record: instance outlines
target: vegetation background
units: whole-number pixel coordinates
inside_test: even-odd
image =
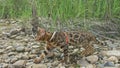
[[[52,19],[56,20],[58,18],[62,20],[72,19],[76,18],[85,19],[83,18],[90,19],[104,19],[102,20],[106,19],[119,18],[120,20],[120,0],[34,0],[36,4],[38,15],[38,16],[42,17],[46,17],[51,16],[52,18]],[[31,17],[31,13],[32,9],[31,2],[33,0],[0,0],[0,18],[26,18]]]

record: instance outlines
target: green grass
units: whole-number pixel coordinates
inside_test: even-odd
[[[37,7],[38,16],[43,17],[48,17],[49,14],[52,18],[54,20],[60,19],[60,20],[64,21],[66,20],[78,18],[82,19],[86,18],[84,19],[104,19],[106,15],[106,13],[108,13],[107,15],[111,17],[109,18],[120,18],[120,0],[34,0]],[[31,0],[0,0],[0,18],[6,18],[6,16],[9,18],[30,18],[31,16],[31,6],[32,8],[30,1]]]

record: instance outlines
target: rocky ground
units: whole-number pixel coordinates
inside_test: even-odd
[[[22,30],[20,25],[15,22],[17,21],[12,21],[11,23],[7,22],[5,22],[1,20],[0,23],[0,68],[120,68],[120,40],[115,41],[107,40],[101,41],[105,45],[100,46],[96,46],[95,44],[96,52],[94,54],[86,57],[81,58],[78,56],[72,56],[72,61],[73,63],[67,64],[60,63],[57,58],[57,56],[60,56],[60,52],[56,50],[54,51],[56,55],[53,59],[47,59],[47,58],[44,60],[39,64],[37,64],[33,63],[33,59],[39,55],[44,48],[44,43],[42,43],[36,42],[31,34],[32,33],[28,30],[27,32],[29,32],[30,34],[26,34],[26,31]],[[72,49],[74,47],[70,46],[69,48],[70,48],[73,54],[75,54],[80,50],[76,49],[78,48]],[[76,62],[75,64],[73,61],[77,61]]]

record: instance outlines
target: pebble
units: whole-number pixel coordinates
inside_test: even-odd
[[[104,66],[105,67],[115,67],[115,64],[113,62],[109,62],[109,61],[105,63]]]
[[[98,60],[98,56],[96,55],[92,55],[87,57],[86,56],[86,60],[90,62],[91,63],[96,63]]]
[[[31,59],[33,59],[38,56],[34,54],[30,54],[30,55],[27,56]]]
[[[14,57],[11,61],[11,63],[14,63],[19,59],[15,57],[15,59]]]
[[[77,61],[77,64],[81,66],[82,67],[84,67],[90,64],[85,60],[87,59],[83,58],[82,59]]]
[[[33,48],[39,48],[39,46],[38,45],[34,45],[34,46],[31,47]]]
[[[20,40],[24,37],[18,36],[17,36],[16,35],[15,40]]]
[[[19,52],[23,52],[25,49],[25,47],[23,46],[18,46],[20,47],[16,47],[16,51]]]
[[[107,59],[107,60],[111,62],[118,63],[118,58],[114,56],[112,56]]]
[[[19,60],[14,63],[12,64],[15,65],[26,65],[26,60]]]
[[[120,50],[110,50],[108,51],[101,51],[101,53],[104,57],[105,55],[108,56],[113,56],[120,57]]]
[[[4,49],[0,49],[0,54],[3,54],[4,53]]]
[[[7,48],[6,46],[6,50],[12,49],[14,47],[12,46],[8,46]]]
[[[33,64],[29,67],[26,68],[46,68],[48,67],[44,64]]]
[[[96,68],[96,65],[92,64],[88,64],[85,68]]]
[[[16,52],[10,52],[9,51],[8,56],[16,55]]]
[[[75,49],[74,48],[73,53],[77,53],[79,50],[80,49]]]
[[[61,63],[56,67],[59,68],[65,68],[65,66]]]
[[[9,58],[7,59],[5,59],[6,64],[7,63],[10,63],[11,59]]]
[[[24,60],[28,60],[29,58],[29,56],[28,55],[24,55],[20,58]]]
[[[8,64],[4,63],[1,63],[0,68],[8,68]]]

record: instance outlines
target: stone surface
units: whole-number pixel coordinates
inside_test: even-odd
[[[90,62],[91,63],[96,63],[98,60],[98,56],[96,55],[92,55],[87,57],[86,56],[86,60]]]
[[[90,64],[89,64],[84,68],[96,68],[96,65]]]
[[[20,47],[16,47],[16,51],[19,52],[23,52],[25,49],[25,47],[23,46],[18,46]]]
[[[115,64],[113,62],[109,62],[109,61],[105,63],[104,66],[105,67],[115,67]]]
[[[44,64],[34,64],[29,67],[33,68],[46,68],[48,67]]]
[[[102,51],[101,54],[105,56],[105,55],[108,56],[115,56],[120,57],[120,50],[110,50],[108,51]]]
[[[12,64],[15,65],[26,65],[26,60],[19,60],[14,63]]]
[[[118,63],[118,58],[115,56],[110,56],[107,60],[111,62]]]

